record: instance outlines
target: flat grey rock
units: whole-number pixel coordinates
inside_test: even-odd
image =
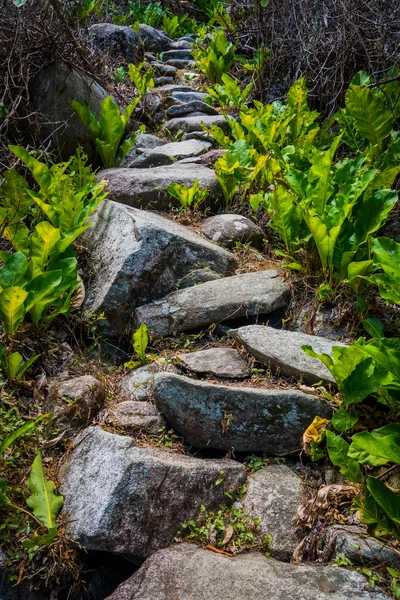
[[[214,139],[210,134],[205,131],[195,131],[191,133],[185,133],[182,139],[184,140],[197,139],[210,142],[210,143],[214,145],[215,144],[215,140]]]
[[[136,142],[129,151],[122,161],[120,167],[125,167],[127,166],[138,157],[139,153],[142,153],[146,150],[161,146],[166,143],[163,139],[158,137],[151,134],[142,133],[138,138]]]
[[[178,118],[187,114],[197,112],[201,112],[205,114],[213,115],[217,115],[219,114],[217,110],[204,102],[200,100],[192,100],[192,101],[174,105],[167,109],[167,114],[168,118]]]
[[[199,140],[187,140],[189,141],[176,142],[172,142],[146,151],[128,166],[131,168],[150,168],[157,165],[157,161],[159,158],[168,160],[172,163],[177,160],[197,156],[207,151],[211,146],[211,144],[207,142]]]
[[[168,186],[173,183],[183,184],[191,187],[195,181],[199,179],[199,188],[209,188],[210,194],[208,200],[217,199],[222,199],[222,192],[213,170],[200,166],[184,165],[177,163],[167,166],[160,166],[150,170],[146,168],[139,169],[115,168],[100,171],[97,176],[98,180],[105,178],[108,182],[109,199],[132,207],[143,208],[151,207],[156,210],[168,210],[171,206],[180,206],[178,201],[171,196],[167,190]]]
[[[215,384],[169,373],[160,373],[155,376],[153,393],[157,406],[171,427],[185,438],[186,443],[199,448],[213,448],[223,450],[229,450],[233,448],[237,451],[257,452],[261,451],[280,456],[299,453],[301,449],[301,437],[316,415],[329,418],[333,412],[327,403],[315,396],[306,394],[298,390],[288,390],[256,388]]]
[[[261,248],[265,236],[262,229],[249,219],[241,215],[231,214],[221,214],[207,218],[202,224],[201,232],[212,241],[220,243],[227,247],[233,248],[237,242],[246,243],[250,243],[256,247]]]
[[[178,358],[181,364],[187,369],[196,373],[204,373],[218,377],[225,378],[243,378],[248,377],[250,373],[247,360],[234,349],[226,348],[210,348],[210,349],[183,354],[179,354]]]
[[[177,284],[177,289],[182,289],[190,287],[207,282],[208,281],[213,281],[221,278],[221,275],[210,269],[195,269],[183,277]]]
[[[90,281],[86,281],[85,311],[91,313],[96,311],[103,312],[105,319],[98,322],[102,332],[111,337],[117,337],[129,330],[136,306],[163,297],[174,289],[178,281],[189,272],[196,268],[207,267],[223,275],[233,274],[237,266],[236,258],[227,251],[212,244],[188,228],[178,224],[153,212],[133,209],[106,199],[90,218],[94,225],[85,232],[82,241],[87,249]],[[141,171],[124,169],[135,174]]]
[[[112,423],[118,427],[127,427],[148,432],[152,434],[157,434],[161,428],[165,427],[165,422],[157,409],[152,403],[145,401],[126,401],[118,404],[108,413],[107,422]]]
[[[187,103],[195,101],[199,101],[204,102],[204,99],[208,96],[206,95],[208,94],[194,91],[189,92],[187,91],[182,92],[178,91],[173,91],[172,96],[177,100],[183,103]]]
[[[155,86],[154,91],[158,91],[163,87],[161,86],[169,85],[173,84],[174,78],[175,77],[169,76],[163,76],[161,77],[155,77],[154,80]]]
[[[136,311],[136,323],[145,322],[155,339],[199,328],[222,321],[245,316],[255,316],[268,314],[287,305],[288,299],[288,286],[279,277],[277,271],[263,271],[243,274],[205,283],[189,288],[173,292],[162,299],[140,307]]]
[[[320,360],[309,357],[301,350],[301,345],[311,345],[316,352],[331,355],[333,346],[343,344],[320,337],[263,326],[253,325],[230,331],[230,336],[240,343],[261,363],[279,370],[280,374],[301,378],[304,382],[313,384],[321,380],[330,383],[334,383],[334,379],[330,372]]]
[[[66,518],[68,534],[87,549],[110,552],[129,558],[144,558],[171,543],[182,521],[197,518],[202,505],[213,511],[228,500],[225,491],[232,496],[245,481],[245,469],[241,464],[232,460],[208,460],[194,458],[158,448],[138,447],[131,437],[112,434],[97,427],[85,430],[76,440],[76,445],[60,473],[61,491],[64,497],[63,514]],[[215,485],[220,476],[220,471],[225,472],[221,485]]]
[[[181,39],[176,41],[171,44],[171,49],[183,49],[188,50],[186,49],[191,49],[193,42],[193,40]]]
[[[155,71],[156,74],[159,75],[174,76],[177,72],[177,68],[171,65],[164,64],[157,61],[152,61],[151,65]]]
[[[151,395],[151,390],[154,380],[154,375],[162,370],[157,364],[153,363],[154,364],[145,365],[131,371],[121,379],[119,386],[119,391],[122,396],[131,401],[145,401],[149,399]]]
[[[221,127],[225,133],[229,133],[230,127],[224,116],[220,115],[210,115],[206,116],[188,116],[179,118],[175,118],[167,120],[164,125],[165,129],[169,130],[172,134],[176,134],[180,130],[187,133],[204,130],[202,125],[209,128],[215,125]]]
[[[164,62],[165,62],[172,59],[174,60],[178,60],[189,61],[193,60],[191,49],[175,48],[162,53],[162,58]]]
[[[260,470],[249,475],[246,485],[246,492],[243,498],[237,502],[253,520],[258,518],[260,522],[259,529],[261,535],[270,535],[273,540],[267,545],[272,557],[289,563],[295,549],[301,540],[301,536],[296,531],[296,522],[298,514],[298,508],[301,503],[301,480],[299,476],[290,466],[283,464],[270,464]]]
[[[366,577],[354,571],[334,567],[309,564],[296,565],[281,562],[257,552],[244,553],[233,558],[223,556],[190,544],[180,544],[161,551],[150,557],[136,573],[118,587],[107,600],[201,600],[281,600],[390,600],[389,596],[385,594],[377,587],[372,590]]]
[[[224,155],[226,151],[225,149],[216,148],[212,149],[205,153],[196,157],[181,160],[179,164],[199,164],[204,166],[211,167],[215,164],[216,161]],[[258,240],[260,239],[259,233],[256,234],[253,230],[253,239]],[[233,245],[232,240],[230,237],[230,241],[225,244],[226,246]],[[246,236],[242,236],[242,239],[246,239]],[[236,230],[236,235],[238,235],[238,231]],[[243,229],[242,232],[243,235]]]
[[[172,95],[176,92],[193,92],[193,90],[190,86],[179,84],[168,84],[160,87],[155,91],[167,94],[172,94]]]
[[[195,67],[196,62],[192,60],[176,59],[170,59],[166,61],[166,64],[171,65],[181,70],[183,69],[187,69]]]

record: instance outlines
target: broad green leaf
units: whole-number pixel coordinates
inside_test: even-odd
[[[18,352],[14,352],[9,354],[6,358],[7,368],[7,374],[9,381],[13,381],[17,374],[19,370],[20,366],[23,361],[22,355]]]
[[[44,189],[48,189],[51,184],[51,177],[49,169],[46,164],[41,162],[37,160],[24,148],[20,146],[14,146],[10,145],[9,147],[10,151],[18,157],[30,170],[36,182]]]
[[[384,465],[388,463],[388,459],[382,458],[369,453],[363,449],[359,446],[353,441],[350,445],[348,453],[349,457],[354,459],[360,464],[367,464],[375,467]]]
[[[147,327],[145,323],[141,323],[139,327],[132,335],[133,346],[134,350],[141,361],[145,361],[146,357],[146,350],[149,340],[147,331]]]
[[[42,463],[42,457],[39,451],[32,465],[27,485],[31,495],[26,501],[28,506],[32,511],[34,515],[39,521],[45,525],[48,530],[56,528],[56,519],[64,501],[63,496],[54,494],[56,487],[54,482],[45,479]]]
[[[47,266],[49,258],[61,236],[60,230],[58,228],[54,228],[49,222],[44,221],[37,224],[31,239],[31,262],[29,267],[31,279],[44,272]]]
[[[373,318],[367,318],[362,321],[363,327],[372,338],[376,337],[376,338],[380,339],[384,339],[384,326],[382,322],[377,319]]]
[[[400,464],[400,426],[393,425],[387,426],[370,432],[366,431],[353,435],[352,439],[359,449],[360,448],[369,454],[373,456]]]
[[[19,437],[36,426],[36,421],[28,421],[8,435],[0,444],[0,456],[4,453],[7,448]]]
[[[38,324],[44,312],[48,310],[57,296],[57,288],[60,284],[62,280],[62,273],[61,269],[56,271],[48,271],[39,275],[33,279],[27,287],[26,290],[28,294],[26,305],[26,310],[30,312],[34,323]]]
[[[368,489],[377,503],[378,503],[391,520],[396,523],[400,524],[400,496],[392,491],[379,479],[371,477],[367,479],[367,485]]]
[[[17,285],[3,290],[0,294],[0,319],[3,323],[5,329],[8,334],[14,335],[23,319],[25,314],[25,310],[24,303],[29,293]]]
[[[294,242],[298,239],[302,220],[301,214],[292,197],[283,186],[278,186],[276,190],[270,194],[266,195],[264,200],[267,207],[267,211],[270,217],[270,225],[280,236],[284,242],[287,252],[290,254],[293,249]]]
[[[339,387],[344,397],[343,407],[345,407],[351,404],[361,402],[368,396],[378,391],[380,387],[380,383],[375,376],[375,364],[372,358],[369,358],[362,361],[356,365],[354,369],[341,383]]]
[[[25,256],[22,252],[16,252],[8,258],[4,265],[0,270],[0,288],[6,288],[14,286],[18,283],[25,274],[28,266],[27,260]]]
[[[359,418],[357,411],[353,409],[347,410],[341,408],[335,412],[332,418],[332,424],[336,430],[341,432],[346,431],[352,428],[358,422]]]
[[[349,114],[354,120],[354,125],[357,131],[374,145],[379,146],[385,138],[387,138],[391,133],[395,119],[394,115],[390,111],[386,109],[384,102],[378,97],[368,88],[363,88],[357,85],[351,84],[346,94],[346,109]]]
[[[327,449],[329,457],[333,464],[339,467],[342,474],[351,482],[361,484],[363,480],[362,474],[358,463],[353,459],[348,456],[349,444],[344,439],[330,431],[326,431]]]

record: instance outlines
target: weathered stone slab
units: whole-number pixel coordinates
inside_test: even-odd
[[[150,557],[136,573],[118,587],[108,600],[218,600],[309,600],[390,600],[378,587],[371,588],[366,577],[354,571],[334,567],[308,564],[298,565],[283,563],[256,552],[245,553],[233,558],[222,556],[190,544],[180,544],[161,551]]]
[[[233,248],[237,242],[246,243],[250,243],[256,247],[261,248],[264,238],[264,233],[262,229],[249,219],[241,215],[231,214],[220,214],[208,218],[202,223],[201,232],[208,238],[215,242],[220,243],[227,247]],[[218,150],[213,151],[218,153]]]
[[[339,342],[334,342],[325,338],[263,326],[254,325],[240,328],[230,332],[231,337],[242,344],[259,362],[268,366],[270,365],[284,375],[300,378],[307,383],[315,383],[321,380],[330,383],[334,383],[334,378],[320,360],[309,357],[301,350],[301,345],[311,345],[316,352],[331,355],[333,346],[338,345],[344,345]]]
[[[164,125],[165,129],[169,130],[172,134],[176,134],[180,130],[189,133],[197,131],[204,131],[202,126],[211,127],[215,125],[221,127],[227,134],[230,130],[229,125],[224,116],[220,115],[207,115],[205,116],[189,116],[177,118],[167,120]]]
[[[187,140],[189,141],[173,142],[154,148],[147,150],[133,162],[129,164],[129,168],[150,168],[157,165],[157,160],[165,158],[170,161],[169,165],[177,160],[197,156],[207,151],[211,146],[211,144],[207,142],[199,140]]]
[[[109,433],[99,428],[86,429],[77,439],[75,447],[61,471],[61,491],[64,496],[64,506],[63,513],[67,520],[68,534],[87,549],[111,552],[130,558],[143,558],[170,544],[182,521],[199,517],[201,505],[212,511],[229,500],[225,493],[233,495],[245,480],[245,469],[241,464],[232,460],[208,460],[194,458],[158,448],[138,447],[132,438]],[[216,485],[221,471],[225,472],[221,485]]]
[[[172,106],[167,109],[167,114],[169,118],[178,118],[190,113],[198,111],[211,115],[217,115],[219,114],[217,110],[211,106],[200,100],[193,100],[181,104],[177,104]]]
[[[235,350],[230,348],[210,348],[210,349],[183,354],[179,354],[178,358],[181,364],[187,369],[196,373],[205,373],[223,378],[246,378],[250,373],[246,359]]]
[[[153,391],[156,404],[174,430],[184,437],[186,442],[196,447],[206,447],[218,449],[255,452],[262,451],[277,455],[287,455],[300,452],[302,434],[317,415],[329,418],[333,412],[328,404],[315,396],[304,393],[298,390],[287,390],[218,385],[170,373],[160,373],[155,376]]]
[[[210,198],[218,199],[222,198],[222,192],[215,175],[214,171],[206,167],[176,163],[171,165],[157,167],[150,170],[146,168],[139,169],[115,168],[100,171],[97,179],[106,179],[108,183],[109,199],[116,201],[131,207],[144,208],[150,207],[156,210],[168,210],[171,205],[179,205],[178,201],[171,196],[167,191],[168,186],[173,183],[183,184],[191,187],[195,181],[199,179],[199,187],[210,189]]]
[[[186,331],[197,329],[218,322],[244,316],[254,316],[268,314],[287,305],[288,297],[288,287],[279,277],[277,271],[270,270],[243,274],[214,281],[210,281],[200,285],[173,292],[162,299],[140,307],[136,311],[136,323],[145,322],[155,339]]]
[[[87,249],[90,280],[87,283],[85,310],[90,313],[103,312],[106,319],[99,321],[103,333],[112,337],[119,336],[131,326],[134,317],[133,312],[136,306],[164,296],[175,289],[176,283],[186,274],[197,267],[207,267],[223,275],[234,273],[237,264],[234,256],[225,250],[212,244],[185,227],[152,212],[129,208],[121,204],[106,200],[99,207],[90,219],[95,224],[86,231],[82,239]]]

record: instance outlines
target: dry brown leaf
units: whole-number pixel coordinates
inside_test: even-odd
[[[224,538],[222,542],[222,546],[226,545],[231,539],[234,532],[232,525],[231,526],[230,524],[225,527],[225,534]]]
[[[85,297],[85,287],[83,282],[81,278],[78,273],[77,278],[78,281],[79,279],[79,284],[73,295],[71,300],[70,309],[71,311],[79,309],[82,305],[84,301]]]

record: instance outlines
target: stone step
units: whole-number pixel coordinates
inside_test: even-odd
[[[301,345],[311,345],[316,352],[331,355],[333,346],[338,345],[343,346],[344,344],[320,337],[263,326],[253,325],[230,331],[230,336],[241,344],[260,362],[277,370],[283,375],[295,377],[313,385],[321,380],[327,383],[334,383],[334,379],[330,372],[320,360],[309,357],[301,350]]]
[[[235,214],[220,214],[208,218],[204,220],[201,226],[201,233],[211,240],[230,248],[234,248],[237,242],[244,243],[250,243],[257,248],[261,248],[265,237],[263,230],[253,221],[241,215]],[[213,151],[218,153],[218,150]]]
[[[185,103],[173,105],[166,110],[168,118],[178,118],[190,113],[199,112],[206,114],[213,115],[217,115],[219,114],[217,110],[204,102],[199,100],[193,100],[193,101]]]
[[[331,418],[332,408],[323,400],[299,390],[256,388],[246,386],[214,384],[171,373],[160,373],[155,375],[153,393],[158,408],[170,426],[184,438],[186,443],[198,448],[209,448],[250,452],[263,452],[280,456],[299,454],[302,448],[301,439],[304,432],[316,416]]]
[[[195,181],[199,179],[199,187],[210,189],[209,201],[222,200],[223,196],[214,171],[206,167],[195,165],[176,164],[165,166],[161,166],[151,169],[144,168],[140,169],[114,168],[101,171],[97,174],[97,179],[106,179],[108,183],[109,198],[128,206],[145,208],[150,207],[155,210],[168,210],[170,206],[180,206],[178,201],[171,196],[167,190],[168,186],[173,183],[183,184],[191,187]]]
[[[154,60],[151,64],[151,65],[154,69],[156,74],[161,76],[165,75],[166,76],[174,76],[177,72],[178,71],[176,67],[155,61]]]
[[[84,430],[76,440],[76,445],[60,473],[61,491],[64,497],[64,514],[69,535],[86,549],[109,552],[133,559],[145,558],[160,549],[170,545],[182,521],[197,518],[202,505],[215,511],[220,504],[230,502],[225,493],[232,497],[244,482],[246,477],[244,466],[234,460],[204,460],[183,455],[159,448],[139,447],[131,437],[112,434],[97,427]],[[215,485],[222,470],[224,475],[221,485]]]
[[[286,307],[288,300],[288,286],[280,279],[277,271],[272,270],[242,274],[205,283],[173,292],[162,299],[143,306],[139,306],[136,311],[136,324],[146,323],[154,339],[177,334],[181,332],[193,330],[208,326],[214,323],[240,317],[266,315],[276,310]]]
[[[177,160],[198,156],[210,149],[211,145],[210,143],[198,140],[187,140],[189,141],[173,142],[151,149],[147,150],[140,156],[127,166],[130,168],[148,168],[158,166],[160,159],[165,161],[160,164],[172,164]]]
[[[163,62],[166,62],[170,60],[192,61],[193,57],[192,58],[192,53],[190,49],[171,49],[173,50],[169,50],[162,53],[162,58]]]
[[[166,61],[166,65],[171,65],[175,67],[180,70],[185,69],[191,68],[195,67],[195,61],[191,60],[171,59],[170,59]]]
[[[129,327],[133,311],[137,304],[143,304],[164,296],[173,290],[180,279],[194,269],[207,267],[222,275],[232,275],[237,267],[237,261],[231,253],[209,242],[189,229],[155,213],[131,208],[106,199],[90,218],[94,225],[85,232],[82,241],[87,250],[88,263],[90,267],[90,279],[86,283],[85,311],[92,313],[96,311],[104,314],[104,320],[99,321],[99,327],[105,335],[113,338],[120,337]],[[139,170],[129,171],[135,174]]]
[[[167,84],[169,85],[164,85],[156,89],[158,90],[155,91],[162,93],[169,94],[173,95],[176,92],[193,92],[194,90],[190,86],[178,84]]]
[[[189,38],[183,38],[181,39],[176,41],[171,44],[171,49],[181,49],[190,50],[192,46],[193,42],[193,40]]]
[[[158,77],[154,78],[155,87],[154,90],[157,91],[163,87],[163,86],[173,84],[174,78],[172,77],[162,76],[164,77]]]
[[[194,101],[199,101],[204,102],[204,100],[208,95],[209,94],[193,91],[187,91],[181,92],[177,91],[173,91],[172,96],[177,100],[183,103],[186,103]]]
[[[390,596],[386,594],[377,586],[373,588],[369,585],[368,578],[352,570],[317,564],[303,564],[299,565],[280,562],[259,552],[247,552],[231,558],[187,543],[177,545],[152,555],[136,573],[120,585],[117,589],[107,600],[165,600],[179,597],[180,600],[255,600],[390,600]]]
[[[209,349],[177,355],[180,364],[186,369],[195,373],[206,374],[222,378],[244,378],[250,375],[248,364],[246,359],[235,350],[230,348],[211,348]]]
[[[220,115],[211,116],[210,114],[205,116],[188,116],[170,119],[164,123],[164,127],[173,134],[175,134],[180,130],[189,133],[197,131],[204,131],[202,126],[211,127],[215,125],[221,127],[225,133],[229,133],[230,127],[224,116]]]

